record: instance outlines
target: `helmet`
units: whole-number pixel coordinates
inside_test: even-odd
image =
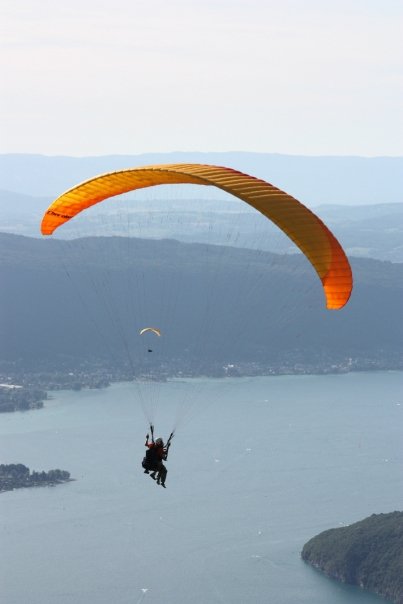
[[[164,442],[163,442],[162,438],[157,438],[155,442],[157,444],[155,445],[164,446]]]

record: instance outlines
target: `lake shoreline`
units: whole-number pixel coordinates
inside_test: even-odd
[[[255,368],[232,365],[220,367],[220,371],[205,373],[192,373],[154,374],[150,377],[142,375],[133,380],[128,373],[121,372],[117,375],[106,374],[102,379],[99,372],[93,373],[74,374],[70,372],[56,382],[53,376],[45,376],[41,373],[22,373],[9,379],[11,384],[4,383],[0,384],[0,404],[3,397],[5,403],[0,405],[0,414],[37,409],[44,409],[46,401],[52,398],[51,392],[64,391],[71,391],[104,390],[117,383],[131,383],[138,384],[150,382],[161,384],[181,380],[203,379],[256,378],[290,376],[315,376],[338,375],[365,373],[374,373],[386,371],[397,372],[402,371],[403,367],[400,363],[388,364],[384,366],[363,365],[358,367],[351,364],[344,364],[319,367],[304,366],[289,368],[273,368],[264,370]]]
[[[167,464],[167,490],[159,489],[141,469],[147,425],[141,398],[142,389],[132,383],[113,383],[110,389],[53,392],[45,413],[8,414],[0,417],[0,459],[28,461],[31,468],[68,468],[76,481],[62,488],[23,490],[0,497],[0,527],[3,553],[2,596],[10,604],[71,604],[138,602],[141,588],[148,588],[148,604],[164,600],[185,604],[189,602],[273,602],[285,604],[377,604],[380,599],[355,587],[331,581],[302,562],[299,552],[310,537],[332,527],[351,524],[372,514],[397,509],[403,499],[401,430],[403,372],[370,372],[330,376],[285,376],[215,380],[186,380],[157,384],[158,398],[152,408],[158,435],[167,436],[178,416],[178,403],[190,411],[177,429]],[[162,544],[165,554],[161,572],[155,575],[153,561]]]

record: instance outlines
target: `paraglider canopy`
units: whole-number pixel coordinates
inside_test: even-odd
[[[139,331],[139,335],[143,335],[144,333],[151,332],[160,337],[161,336],[161,332],[160,329],[153,327],[148,327],[144,328]]]
[[[351,294],[353,282],[351,269],[347,258],[337,239],[317,216],[289,194],[264,181],[231,169],[217,166],[196,164],[168,164],[149,166],[112,172],[96,177],[78,185],[65,193],[53,202],[44,215],[41,228],[42,234],[50,235],[60,226],[82,211],[107,198],[138,189],[165,184],[191,184],[215,186],[243,200],[272,221],[300,248],[315,269],[322,283],[328,309],[341,309],[347,302]]]

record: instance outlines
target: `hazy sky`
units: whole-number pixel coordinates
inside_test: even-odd
[[[214,0],[0,0],[1,125],[0,130],[0,153],[28,152],[55,155],[94,155],[139,153],[151,151],[193,150],[208,151],[240,150],[317,155],[403,155],[403,0]]]

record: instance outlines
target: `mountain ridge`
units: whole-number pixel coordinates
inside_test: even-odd
[[[144,237],[157,238],[171,238],[188,243],[192,242],[226,244],[229,230],[234,231],[233,244],[241,247],[256,247],[257,240],[261,249],[278,253],[296,253],[296,249],[287,237],[273,224],[246,204],[234,198],[225,199],[133,199],[128,195],[124,211],[133,223],[133,228]],[[312,209],[332,231],[349,255],[399,262],[403,262],[403,203],[358,206],[324,205]],[[51,202],[51,198],[37,197],[0,190],[0,204],[2,211],[0,218],[0,231],[36,237],[40,237],[40,223],[44,212]],[[97,233],[95,220],[105,224],[114,211],[119,211],[119,202],[103,204],[80,216],[76,231],[81,232],[87,224],[89,233]]]
[[[355,283],[351,300],[341,312],[325,310],[320,281],[303,255],[278,255],[268,252],[196,243],[188,244],[172,240],[127,239],[119,237],[88,238],[72,242],[54,239],[39,239],[0,233],[0,278],[3,286],[0,322],[0,363],[24,362],[27,366],[69,358],[76,365],[114,357],[118,364],[127,363],[124,350],[128,351],[132,362],[158,366],[171,362],[171,373],[181,366],[193,374],[215,371],[229,364],[243,366],[256,373],[282,368],[291,373],[298,370],[312,372],[344,369],[401,368],[403,332],[400,306],[403,290],[403,265],[369,259],[351,259]],[[144,342],[136,336],[140,327],[156,323],[169,337],[162,338],[165,356],[144,357]]]
[[[0,154],[0,188],[22,193],[54,197],[78,183],[102,173],[144,165],[167,163],[201,163],[225,165],[263,179],[288,192],[310,207],[323,203],[362,204],[388,201],[399,202],[403,197],[403,157],[380,157],[370,158],[355,156],[303,156],[268,153],[237,152],[180,152],[82,157],[50,156],[27,154]]]

